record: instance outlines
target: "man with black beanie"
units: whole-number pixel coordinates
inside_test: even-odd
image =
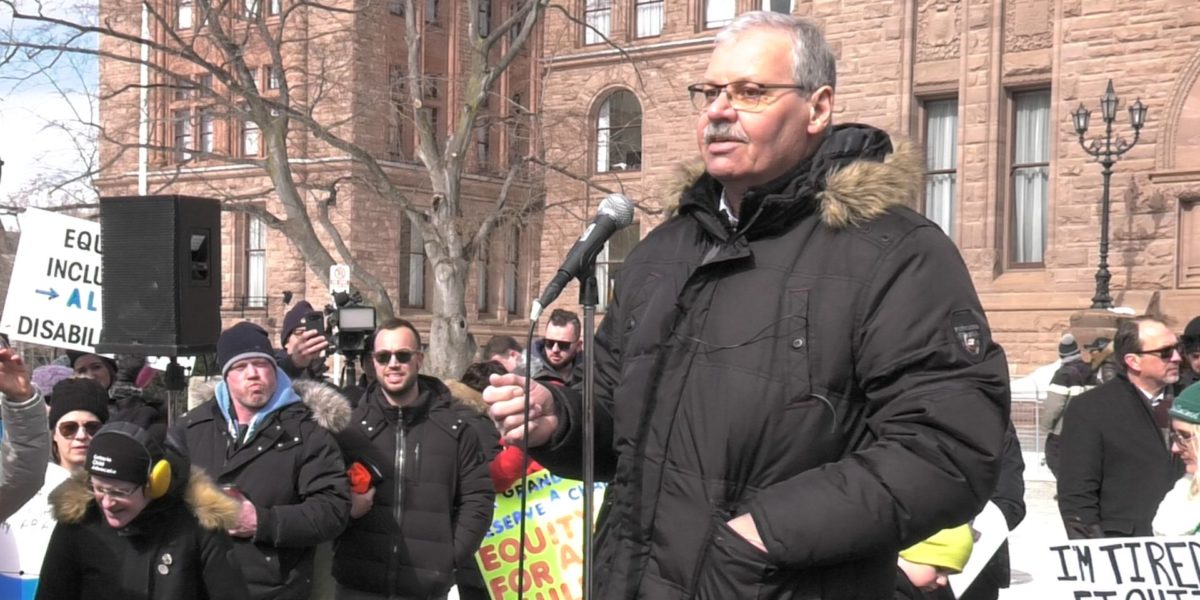
[[[171,430],[170,443],[189,456],[193,464],[204,469],[242,505],[238,525],[228,531],[234,539],[233,555],[242,568],[254,599],[300,600],[309,598],[313,587],[315,547],[336,537],[345,527],[350,513],[349,486],[343,457],[331,432],[345,428],[350,416],[349,402],[333,388],[311,381],[294,381],[276,364],[276,353],[265,330],[251,322],[241,322],[224,331],[218,340],[216,354],[222,377],[212,392],[213,398],[184,415]]]
[[[285,315],[280,339],[282,348],[276,352],[277,363],[289,377],[296,379],[303,378],[321,380],[326,367],[323,358],[329,343],[322,330],[304,326],[305,320],[323,318],[322,313],[314,309],[310,303],[302,300],[296,303]]]
[[[1086,391],[1092,387],[1093,376],[1090,364],[1083,360],[1080,348],[1073,334],[1068,332],[1063,334],[1058,347],[1058,352],[1061,363],[1059,368],[1052,377],[1045,399],[1041,406],[1039,421],[1042,430],[1045,435],[1045,464],[1057,478],[1060,455],[1060,438],[1062,427],[1062,419],[1067,405],[1072,398]]]

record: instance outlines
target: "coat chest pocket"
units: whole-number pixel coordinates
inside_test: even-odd
[[[809,288],[790,288],[786,291],[783,319],[780,329],[781,333],[779,354],[782,358],[780,366],[786,370],[786,380],[787,406],[792,406],[809,401],[812,392],[809,351],[813,343],[812,334],[808,316]]]

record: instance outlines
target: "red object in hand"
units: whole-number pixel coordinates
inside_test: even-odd
[[[364,494],[370,489],[372,481],[371,475],[362,463],[358,462],[353,462],[349,468],[347,473],[352,491],[357,494]]]

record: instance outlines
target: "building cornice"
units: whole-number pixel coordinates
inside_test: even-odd
[[[600,50],[545,57],[541,60],[546,64],[561,67],[591,66],[601,63],[621,61],[630,58],[649,58],[655,55],[667,55],[680,52],[711,49],[715,36],[705,36],[698,38],[693,38],[619,48],[610,47]]]

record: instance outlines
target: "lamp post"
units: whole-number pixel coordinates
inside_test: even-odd
[[[1137,100],[1128,109],[1134,133],[1132,143],[1118,135],[1114,141],[1113,126],[1120,101],[1114,90],[1113,83],[1110,78],[1106,91],[1100,100],[1102,118],[1105,124],[1104,137],[1096,137],[1085,144],[1085,139],[1091,114],[1082,104],[1071,114],[1081,147],[1103,167],[1103,189],[1101,213],[1101,230],[1099,267],[1095,275],[1096,289],[1090,308],[1112,309],[1113,304],[1109,290],[1110,274],[1107,263],[1109,235],[1110,188],[1112,167],[1120,156],[1136,145],[1149,108]]]

